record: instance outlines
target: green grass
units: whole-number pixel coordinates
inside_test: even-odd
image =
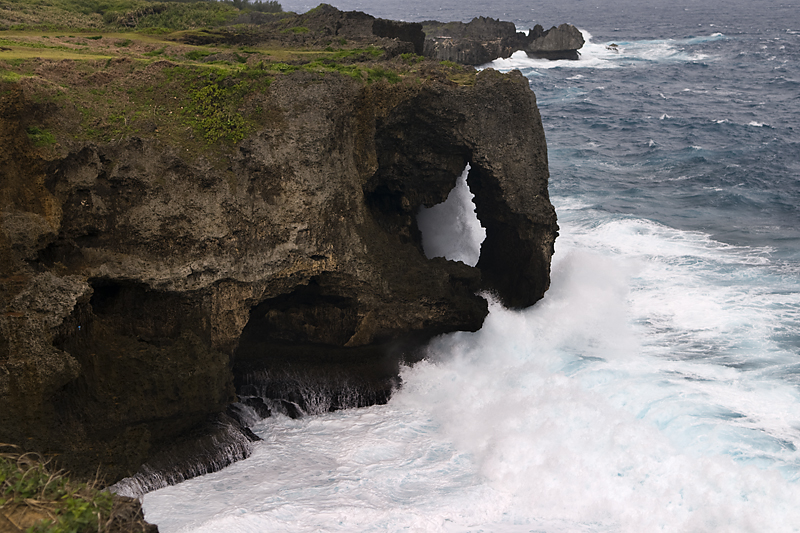
[[[62,49],[66,49],[66,47],[49,45],[37,42],[31,42],[22,40],[18,41],[8,39],[0,38],[0,46],[9,47],[13,46],[17,47],[36,48],[47,48]]]
[[[419,63],[425,60],[424,56],[418,55],[414,53],[404,53],[400,55],[401,60],[411,65]]]
[[[19,81],[23,76],[20,74],[12,71],[0,70],[0,81],[5,82],[10,82],[14,83]]]
[[[30,454],[0,453],[0,513],[13,513],[16,508],[27,506],[33,508],[38,515],[44,518],[27,530],[32,533],[46,532],[61,533],[77,533],[106,531],[114,503],[114,499],[111,493],[99,490],[91,484],[71,482],[62,472],[50,470],[40,457]]]
[[[56,142],[55,136],[51,132],[36,126],[30,126],[26,131],[29,139],[34,146],[40,147],[49,146],[55,144]]]
[[[188,52],[185,55],[186,58],[194,61],[198,61],[202,59],[207,56],[215,54],[216,52],[210,50],[202,49],[196,49]]]
[[[32,29],[85,28],[126,28],[133,29],[158,28],[173,30],[220,26],[228,23],[240,13],[249,11],[280,12],[282,7],[276,1],[252,2],[245,0],[219,1],[129,0],[3,0],[0,4],[0,23],[5,19],[16,22],[6,25],[15,30]]]
[[[266,90],[272,81],[261,68],[242,68],[241,70],[211,69],[198,76],[196,71],[179,67],[169,74],[184,81],[192,80],[188,93],[188,99],[184,101],[182,117],[207,143],[211,144],[222,141],[234,144],[242,140],[255,129],[259,112],[246,116],[240,111],[246,97],[254,92]]]
[[[0,444],[0,520],[21,525],[27,533],[108,533],[126,531],[143,531],[146,526],[140,507],[135,500],[120,497],[99,488],[99,480],[95,479],[87,483],[75,481],[64,472],[55,470],[37,454],[18,454],[15,446]]]
[[[302,34],[310,32],[309,28],[302,26],[294,26],[296,27],[287,28],[283,30],[280,31],[283,33],[287,33]]]

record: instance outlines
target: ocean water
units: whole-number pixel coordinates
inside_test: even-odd
[[[800,113],[800,4],[796,2],[655,2],[569,0],[555,4],[509,0],[494,3],[343,0],[333,5],[400,20],[467,20],[481,14],[514,21],[520,29],[572,21],[588,39],[579,62],[546,62],[518,55],[486,65],[500,70],[521,69],[536,93],[548,141],[552,197],[560,223],[550,291],[542,301],[523,311],[510,311],[494,302],[482,331],[443,336],[430,343],[428,360],[403,370],[404,385],[386,405],[290,420],[279,416],[258,422],[253,430],[263,438],[250,458],[221,471],[147,494],[144,499],[145,516],[164,532],[368,531],[525,532],[800,532]],[[422,214],[440,227],[447,216],[454,220],[450,236],[428,232],[427,253],[472,261],[480,232],[469,220],[469,194],[460,188],[446,214]],[[283,7],[301,12],[314,5],[292,0]]]

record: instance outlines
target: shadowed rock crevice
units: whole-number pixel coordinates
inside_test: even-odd
[[[209,412],[220,411],[234,398],[227,355],[211,346],[208,322],[201,307],[185,295],[151,290],[139,283],[99,279],[91,282],[92,296],[80,302],[59,328],[53,345],[74,357],[81,366],[80,376],[55,393],[54,399],[58,429],[67,439],[62,456],[67,463],[104,462],[106,475],[118,477],[134,470],[154,451],[172,444],[165,436],[180,434],[205,425]]]

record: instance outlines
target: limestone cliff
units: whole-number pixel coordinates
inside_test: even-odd
[[[434,334],[480,328],[488,307],[479,290],[492,291],[510,307],[533,305],[548,287],[550,259],[557,230],[555,212],[549,201],[546,144],[534,95],[519,72],[503,75],[487,69],[466,86],[431,79],[367,84],[348,76],[299,71],[279,78],[259,97],[271,112],[264,126],[227,150],[187,151],[177,138],[131,136],[104,143],[75,142],[55,152],[32,147],[25,130],[34,116],[60,113],[56,104],[32,101],[23,84],[4,83],[0,89],[0,299],[0,440],[59,455],[66,465],[80,472],[92,472],[100,464],[112,480],[132,473],[167,445],[209,423],[239,396],[250,396],[280,386],[279,372],[299,365],[349,384],[361,395],[355,405],[385,401],[395,381],[397,362]],[[414,216],[419,208],[443,201],[468,162],[478,216],[487,232],[477,269],[444,259],[426,260]],[[346,404],[334,399],[326,409]]]

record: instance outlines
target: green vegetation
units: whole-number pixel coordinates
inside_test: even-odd
[[[189,91],[189,98],[183,107],[183,117],[209,144],[222,140],[233,143],[241,141],[255,126],[253,119],[258,119],[252,115],[248,121],[239,111],[248,94],[257,90],[265,90],[272,80],[265,76],[260,69],[245,69],[235,72],[220,69],[211,71],[195,79]],[[171,75],[190,79],[194,71],[182,69],[176,69]]]
[[[205,2],[182,3],[173,2],[165,3],[153,3],[145,2],[143,6],[131,11],[117,11],[110,15],[108,11],[104,16],[104,20],[110,24],[123,27],[134,27],[138,29],[156,28],[170,30],[178,30],[192,28],[214,27],[223,25],[233,20],[240,13],[232,4],[204,1]]]
[[[36,126],[30,126],[26,131],[29,139],[34,146],[41,147],[52,145],[56,143],[55,136],[51,132]]]
[[[228,1],[70,0],[0,0],[0,29],[4,20],[26,20],[21,29],[0,31],[0,91],[8,91],[10,84],[18,84],[26,99],[50,106],[51,111],[31,121],[27,132],[31,145],[62,150],[73,142],[121,142],[128,137],[167,138],[189,154],[200,154],[209,149],[227,150],[261,127],[281,127],[283,111],[270,104],[270,83],[299,71],[312,74],[311,84],[329,76],[345,76],[363,84],[420,82],[429,79],[467,85],[474,83],[475,71],[450,62],[435,63],[410,52],[388,59],[382,49],[359,39],[349,43],[344,37],[334,38],[314,27],[314,20],[290,13],[258,16],[259,24],[226,24],[246,10],[267,12],[280,6],[276,2]],[[64,29],[45,32],[41,26],[57,26]],[[54,10],[61,10],[62,18],[53,17]]]
[[[31,42],[22,40],[18,41],[14,40],[0,38],[0,46],[8,47],[13,46],[25,47],[34,48],[54,48],[54,46],[39,42]]]
[[[254,11],[273,13],[282,11],[280,3],[275,1],[226,0],[222,1],[206,0],[164,0],[160,1],[144,0],[4,0],[0,5],[0,27],[5,26],[15,30],[39,28],[138,28],[164,28],[170,30],[220,26],[229,22],[240,13]]]
[[[61,472],[52,472],[38,456],[31,454],[20,455],[6,452],[0,454],[0,514],[13,523],[26,522],[35,522],[30,525],[24,524],[29,532],[82,533],[107,531],[111,525],[115,502],[112,494],[98,489],[92,484],[74,483]],[[4,446],[7,450],[11,447]]]
[[[195,49],[186,53],[185,56],[186,58],[191,60],[196,61],[200,60],[210,55],[214,55],[215,53],[214,51],[203,49]]]
[[[306,27],[300,26],[297,26],[293,27],[282,30],[282,33],[293,33],[297,34],[308,33],[310,30]]]
[[[5,82],[15,82],[19,81],[22,77],[22,75],[18,73],[11,71],[0,70],[0,81]]]
[[[424,61],[424,56],[421,56],[414,53],[403,53],[400,57],[405,63],[413,65]]]

